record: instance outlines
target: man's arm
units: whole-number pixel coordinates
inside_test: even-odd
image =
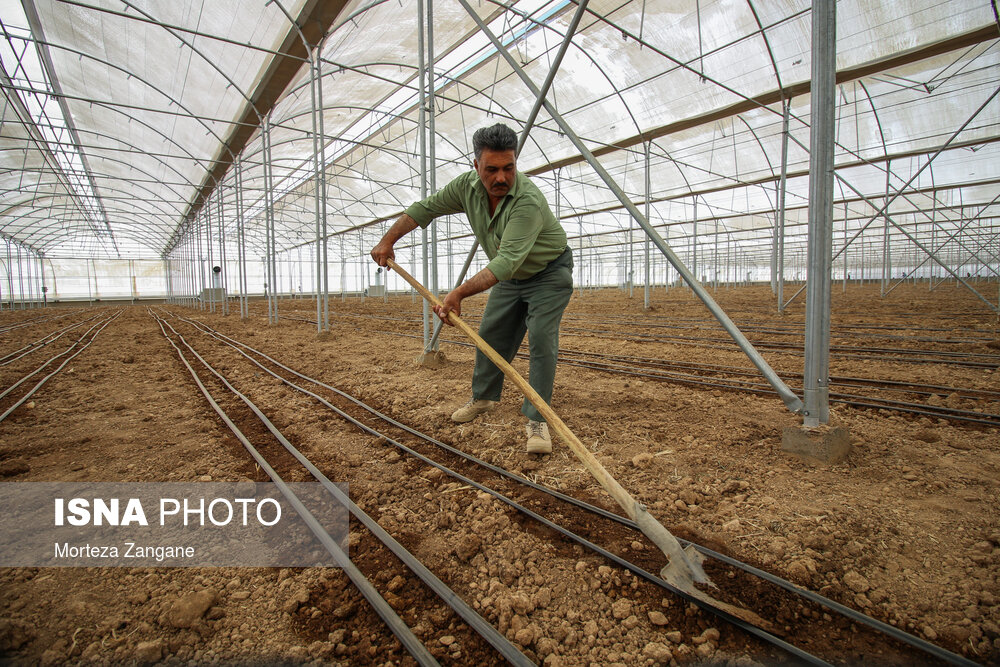
[[[380,266],[385,267],[388,259],[396,260],[393,248],[395,242],[416,228],[419,224],[404,212],[393,225],[385,234],[380,241],[372,250],[370,254],[374,261]]]
[[[471,278],[466,281],[453,290],[444,298],[442,306],[435,306],[434,311],[445,323],[453,326],[448,320],[448,312],[454,312],[457,316],[461,316],[461,301],[465,298],[483,292],[499,282],[493,273],[488,268],[484,268]]]

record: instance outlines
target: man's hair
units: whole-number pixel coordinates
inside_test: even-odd
[[[473,136],[473,146],[475,158],[479,159],[484,148],[496,151],[516,150],[518,141],[517,136],[513,130],[500,122],[495,125],[478,129]]]

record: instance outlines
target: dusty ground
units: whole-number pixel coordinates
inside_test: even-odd
[[[607,468],[670,529],[986,664],[1000,663],[1000,441],[996,429],[834,405],[831,422],[849,428],[854,450],[845,463],[831,466],[809,465],[780,452],[781,428],[798,423],[776,397],[688,387],[564,366],[558,376],[553,407]],[[531,657],[548,665],[781,662],[787,658],[548,532],[489,497],[450,481],[255,371],[179,322],[179,330],[267,412],[278,427],[335,481],[349,481],[352,498]],[[164,661],[397,663],[409,660],[336,569],[9,569],[0,570],[0,656],[17,663]],[[5,481],[234,481],[259,477],[241,446],[205,402],[145,307],[134,306],[106,329],[92,346],[0,425],[0,473]],[[291,319],[269,327],[258,302],[251,321],[172,306],[169,311],[194,317],[443,441],[559,490],[612,508],[610,501],[563,446],[541,459],[524,454],[520,399],[508,385],[501,408],[469,425],[451,425],[446,416],[467,399],[472,351],[445,342],[446,364],[436,369],[415,367],[417,325],[402,321],[420,310],[408,296],[406,298],[331,301],[331,333],[317,336],[314,325]],[[915,347],[996,356],[997,320],[963,290],[922,285],[901,287],[883,301],[869,287],[834,292],[834,325],[900,325],[889,332],[834,329],[833,345]],[[632,300],[613,290],[573,297],[563,328],[562,348],[750,367],[733,346],[623,339],[646,323],[697,325],[684,336],[720,337],[721,331],[686,290],[657,290],[647,313],[639,289]],[[769,617],[790,641],[837,663],[909,663],[912,654],[735,577],[724,590]],[[441,661],[454,665],[496,660],[455,616],[413,594],[406,571],[352,529],[352,555]],[[833,354],[831,374],[904,380],[1000,391],[998,369],[857,359]],[[716,297],[737,323],[801,324],[800,302],[780,317],[766,288],[718,289]],[[595,525],[588,527],[604,547],[654,568],[658,557],[639,535]],[[0,335],[0,355],[86,314],[82,311],[56,322],[41,322]],[[202,591],[204,613],[189,627],[177,627],[165,613]],[[48,356],[38,352],[0,369],[3,388]],[[791,352],[765,353],[777,370],[801,373],[802,358]],[[583,524],[579,514],[523,493],[557,520]],[[315,317],[312,301],[281,301],[281,313]],[[0,326],[39,317],[39,311],[4,311]],[[961,401],[967,409],[999,413],[996,401]],[[482,298],[464,303],[466,318],[475,321]]]

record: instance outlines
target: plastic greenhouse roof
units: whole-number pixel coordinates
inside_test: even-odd
[[[0,234],[47,256],[166,258],[208,223],[235,243],[240,205],[252,255],[264,252],[268,200],[272,202],[277,250],[314,243],[317,217],[314,123],[320,121],[330,255],[361,256],[394,216],[421,195],[424,171],[420,155],[420,35],[417,3],[410,0],[352,0],[340,8],[320,46],[322,117],[318,119],[312,67],[299,45],[317,16],[318,0],[23,0],[1,0],[4,107],[0,135]],[[788,242],[804,242],[809,158],[810,1],[804,0],[591,0],[548,97],[635,203],[644,201],[646,145],[651,173],[651,221],[673,240],[691,237],[697,201],[699,233],[723,234],[746,249],[769,249],[781,172],[783,104],[789,109],[787,224]],[[888,200],[892,219],[904,225],[953,223],[974,210],[994,230],[1000,179],[1000,27],[988,3],[969,0],[843,0],[837,3],[837,169],[835,223],[846,235],[870,224]],[[521,127],[535,100],[457,0],[424,0],[433,13],[433,115],[434,176],[438,187],[470,167],[471,132],[497,120]],[[536,178],[578,244],[613,246],[631,225],[627,213],[544,110],[519,158],[519,168]],[[578,5],[564,0],[476,1],[473,6],[537,84],[544,79]],[[456,239],[456,254],[470,245],[467,228],[449,224],[437,233]],[[293,68],[286,79],[274,74],[280,64]]]

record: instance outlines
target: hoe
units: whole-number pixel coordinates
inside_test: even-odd
[[[685,550],[671,533],[648,512],[645,506],[634,499],[570,430],[554,411],[518,372],[454,312],[449,312],[449,322],[464,332],[487,357],[510,379],[545,418],[549,425],[561,438],[598,482],[622,508],[641,530],[667,556],[668,564],[662,568],[660,575],[667,584],[714,607],[722,609],[740,618],[759,625],[765,623],[756,614],[715,599],[694,585],[699,584],[715,587],[702,568],[703,556],[690,544]],[[386,263],[433,305],[442,305],[440,300],[390,258]]]

